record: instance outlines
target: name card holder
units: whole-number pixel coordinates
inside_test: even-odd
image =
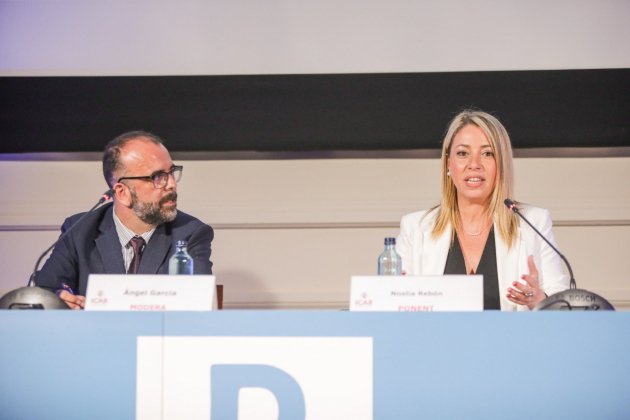
[[[391,311],[420,312],[443,311],[483,311],[483,275],[438,275],[436,276],[352,276],[351,283],[350,311]]]
[[[89,276],[86,297],[85,310],[104,311],[209,311],[217,308],[215,277],[211,275],[116,275],[93,274]]]

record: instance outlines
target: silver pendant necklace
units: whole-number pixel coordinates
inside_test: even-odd
[[[465,230],[463,226],[461,228],[464,233],[469,236],[478,236],[480,235],[487,230],[490,225],[490,224],[483,227],[477,232],[472,233]]]

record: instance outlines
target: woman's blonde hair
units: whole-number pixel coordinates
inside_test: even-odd
[[[494,188],[487,204],[487,208],[503,240],[511,247],[516,236],[518,221],[514,214],[504,204],[504,199],[512,197],[513,187],[513,162],[511,142],[507,131],[497,118],[487,113],[476,110],[464,110],[454,117],[449,126],[443,141],[442,158],[442,196],[432,234],[434,238],[442,234],[449,225],[453,227],[453,236],[455,228],[460,225],[460,218],[456,188],[451,178],[448,174],[448,160],[453,139],[462,128],[468,125],[474,125],[482,130],[490,143],[495,159],[497,169]]]

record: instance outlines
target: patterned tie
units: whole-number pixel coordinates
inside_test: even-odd
[[[134,255],[128,269],[128,274],[136,274],[139,268],[143,250],[145,244],[145,240],[139,236],[134,236],[129,243],[133,249]]]

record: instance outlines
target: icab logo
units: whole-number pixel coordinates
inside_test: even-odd
[[[355,305],[360,306],[372,306],[373,301],[372,300],[366,292],[361,293],[361,294],[359,299],[355,300]]]
[[[97,296],[91,299],[91,303],[96,304],[104,304],[108,302],[108,298],[105,296],[103,291],[101,290],[100,289],[97,293]]]

